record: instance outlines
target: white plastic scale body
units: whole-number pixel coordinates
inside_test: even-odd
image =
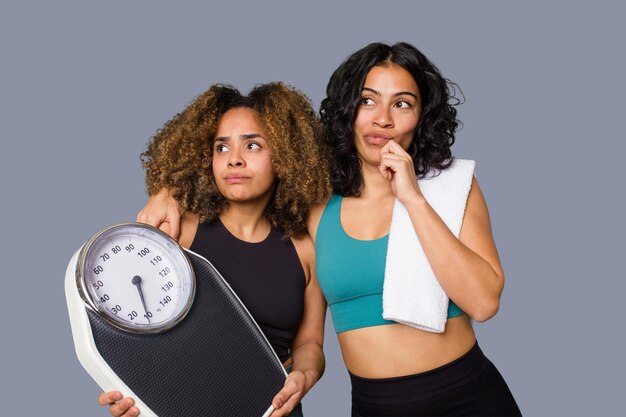
[[[243,304],[221,276],[204,257],[182,248],[171,238],[157,229],[140,223],[121,223],[104,228],[87,241],[71,258],[66,272],[65,291],[76,352],[81,364],[104,391],[117,390],[134,399],[143,416],[219,415],[266,416],[272,412],[271,400],[284,384],[286,373],[275,353]]]

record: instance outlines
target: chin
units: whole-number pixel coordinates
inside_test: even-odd
[[[239,203],[243,203],[249,201],[253,199],[252,197],[247,195],[235,194],[236,195],[230,194],[232,195],[225,195],[226,199],[230,201]]]
[[[376,148],[372,149],[366,149],[365,152],[361,153],[359,157],[362,163],[366,163],[370,165],[374,165],[376,166],[380,165],[381,158],[380,157],[380,148]]]

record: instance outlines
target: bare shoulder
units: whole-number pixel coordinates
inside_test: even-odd
[[[303,233],[292,236],[291,239],[304,270],[306,276],[306,280],[307,284],[309,283],[315,263],[315,256],[314,245],[312,240],[308,233]]]
[[[312,240],[312,243],[314,243],[318,226],[325,208],[327,204],[328,200],[324,202],[316,205],[311,208],[307,220],[307,229]]]

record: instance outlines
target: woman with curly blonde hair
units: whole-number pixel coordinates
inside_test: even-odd
[[[281,83],[257,85],[246,97],[230,86],[214,85],[168,122],[154,136],[142,157],[147,173],[146,182],[150,194],[166,186],[184,211],[179,243],[208,258],[222,274],[249,310],[286,368],[291,371],[282,390],[274,397],[272,417],[302,415],[300,401],[323,374],[324,358],[322,350],[324,320],[326,305],[315,276],[314,246],[306,231],[305,219],[311,206],[328,198],[330,186],[326,149],[323,144],[323,129],[308,99],[300,92]],[[100,405],[110,405],[109,410],[113,416],[136,416],[139,412],[132,398],[122,398],[120,391],[104,392],[99,399]]]

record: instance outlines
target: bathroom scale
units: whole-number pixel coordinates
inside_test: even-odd
[[[282,389],[287,374],[275,352],[246,308],[221,275],[205,258],[181,247],[168,235],[153,227],[140,223],[119,223],[104,228],[91,237],[70,259],[65,278],[65,291],[75,348],[80,363],[104,391],[119,390],[126,396],[134,397],[142,416],[177,417],[226,416],[267,416],[273,411],[271,400]]]

